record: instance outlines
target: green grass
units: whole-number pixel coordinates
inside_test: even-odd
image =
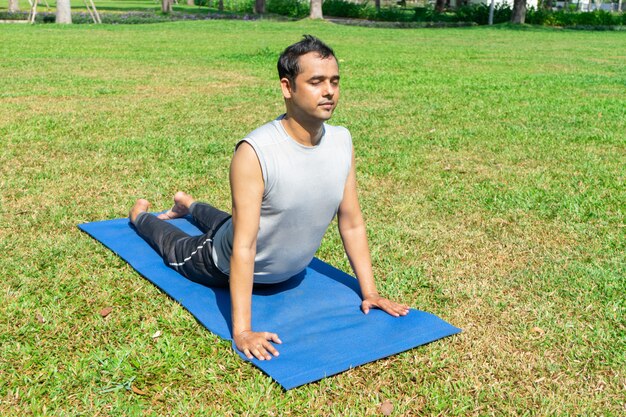
[[[0,415],[378,415],[380,403],[388,398],[394,405],[393,415],[623,415],[626,378],[625,262],[626,140],[626,37],[623,33],[493,29],[393,30],[349,27],[304,21],[288,23],[207,21],[131,26],[0,25],[0,252],[0,296]],[[76,229],[77,223],[124,216],[136,198],[147,197],[156,209],[166,209],[175,190],[184,189],[223,208],[229,208],[228,164],[235,142],[253,128],[279,114],[283,108],[274,67],[279,51],[305,33],[317,34],[334,46],[341,62],[343,97],[333,122],[351,129],[358,157],[358,177],[380,291],[394,298],[434,313],[464,329],[465,333],[286,392],[255,368],[241,361],[229,345],[198,325],[193,317],[100,245]],[[318,256],[348,271],[336,231],[331,227]],[[114,310],[105,320],[97,313],[109,305]],[[125,389],[131,385],[146,392],[142,397]]]

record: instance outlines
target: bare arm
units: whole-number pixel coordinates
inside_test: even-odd
[[[232,217],[234,233],[233,240],[233,248],[230,265],[230,283],[232,326],[233,337],[236,345],[248,358],[255,357],[262,360],[271,358],[270,353],[277,357],[278,353],[270,341],[282,343],[275,333],[261,332],[253,332],[251,325],[251,300],[257,237],[260,219],[260,209],[264,187],[261,169],[256,154],[250,145],[243,142],[236,151],[231,164],[230,179],[232,198]]]
[[[399,304],[381,297],[377,291],[373,274],[370,253],[368,245],[365,224],[360,207],[357,193],[354,152],[353,152],[351,169],[345,186],[343,199],[338,209],[338,226],[345,250],[352,268],[359,282],[363,298],[362,307],[363,312],[367,314],[372,307],[379,308],[394,316],[407,315],[409,306]]]

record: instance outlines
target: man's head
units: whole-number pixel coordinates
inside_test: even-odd
[[[300,41],[287,47],[280,56],[277,65],[278,73],[280,79],[287,78],[291,84],[295,86],[295,78],[302,70],[300,63],[300,57],[309,53],[314,53],[323,59],[336,59],[334,52],[331,48],[319,39],[311,35],[303,35],[303,39]]]
[[[287,110],[287,116],[296,119],[302,125],[315,126],[331,118],[339,99],[339,68],[333,50],[318,39],[309,35],[305,35],[303,40],[286,48],[279,59],[278,64],[281,86]]]

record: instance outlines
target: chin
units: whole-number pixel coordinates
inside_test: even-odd
[[[332,118],[334,111],[329,111],[331,112],[324,113],[320,118],[325,121],[326,121]]]

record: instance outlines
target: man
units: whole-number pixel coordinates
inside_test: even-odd
[[[278,67],[281,88],[286,107],[286,114],[252,132],[237,145],[230,168],[230,182],[232,197],[232,217],[208,204],[196,202],[191,196],[183,192],[176,193],[173,208],[157,217],[147,214],[148,202],[142,199],[137,201],[129,215],[139,234],[157,250],[170,266],[188,278],[206,285],[229,285],[231,295],[232,333],[236,346],[249,358],[268,360],[279,354],[274,345],[282,343],[277,334],[251,328],[251,295],[254,284],[270,284],[285,281],[304,269],[312,259],[329,224],[336,214],[343,244],[353,270],[358,279],[363,299],[361,307],[366,315],[371,308],[379,308],[396,317],[408,314],[408,307],[381,297],[376,290],[364,223],[357,196],[353,149],[349,132],[344,128],[325,124],[331,117],[339,99],[339,75],[338,64],[332,49],[315,37],[305,35],[303,40],[287,48],[279,58]],[[205,234],[201,236],[188,236],[163,220],[181,217],[191,214]]]

